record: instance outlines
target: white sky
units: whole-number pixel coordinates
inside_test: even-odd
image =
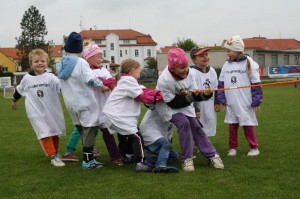
[[[46,41],[53,40],[55,44],[62,44],[62,37],[73,31],[81,32],[80,19],[83,18],[83,27],[86,29],[92,28],[103,29],[132,29],[145,34],[150,34],[158,44],[157,48],[176,43],[178,39],[186,39],[190,38],[198,44],[211,45],[221,45],[222,41],[233,35],[239,34],[244,38],[256,36],[263,36],[269,38],[294,38],[300,41],[300,31],[299,16],[300,0],[294,0],[204,0],[104,0],[0,0],[1,9],[0,14],[1,23],[0,32],[0,47],[13,47],[17,44],[15,38],[21,35],[20,23],[26,10],[33,4],[45,18],[48,34],[45,38]]]

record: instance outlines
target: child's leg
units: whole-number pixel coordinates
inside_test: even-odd
[[[40,143],[42,148],[45,153],[46,156],[52,156],[56,154],[57,152],[56,148],[53,141],[52,137],[45,137],[47,138],[43,138],[39,140]]]
[[[193,138],[200,152],[207,158],[213,157],[216,153],[217,153],[215,148],[212,145],[207,135],[202,129],[198,120],[194,117],[187,117],[190,123],[191,128],[192,130]]]
[[[92,160],[94,160],[93,147],[94,149],[96,139],[96,135],[97,127],[83,127],[78,125],[78,126],[76,125],[77,128],[80,133],[82,142],[83,150],[83,158],[84,162],[88,162]]]
[[[80,139],[80,134],[77,128],[75,127],[72,133],[69,138],[66,149],[67,149],[67,152],[73,154],[76,150],[77,148],[78,142]]]
[[[130,143],[132,147],[133,153],[134,162],[136,163],[140,162],[144,162],[144,156],[143,145],[143,141],[142,137],[138,131],[136,134],[128,135],[129,143]]]
[[[103,139],[105,143],[107,150],[112,161],[117,160],[119,160],[121,157],[116,143],[113,135],[111,134],[110,133],[107,128],[103,128],[105,129],[101,129],[102,133]]]
[[[52,136],[53,143],[56,151],[58,154],[59,146],[59,136]]]
[[[155,166],[166,166],[169,156],[171,148],[171,144],[170,143],[166,138],[162,137],[160,138],[150,145],[146,147],[147,149],[153,153],[158,155],[157,160],[155,164]]]
[[[237,123],[233,123],[235,124],[229,124],[229,145],[230,149],[236,149],[238,146],[238,132],[239,124]]]
[[[128,141],[128,136],[122,135],[118,133],[117,134],[119,143],[118,146],[119,151],[120,155],[124,158],[126,158],[126,154],[132,154],[133,152],[132,153],[132,148]]]
[[[173,115],[171,120],[170,121],[178,128],[179,140],[182,152],[182,158],[181,156],[182,161],[189,159],[193,157],[193,140],[192,133],[189,121],[187,117],[183,114],[181,113],[177,113]]]
[[[248,142],[251,149],[257,149],[258,147],[258,142],[254,127],[252,126],[243,126],[244,132],[246,139]]]

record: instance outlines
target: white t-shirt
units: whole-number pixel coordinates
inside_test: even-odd
[[[66,80],[60,79],[63,97],[65,102],[65,104],[72,119],[74,125],[80,125],[84,127],[94,127],[100,125],[99,116],[99,111],[94,111],[99,109],[97,101],[95,96],[95,92],[92,87],[88,86],[88,82],[92,79],[97,78],[94,72],[90,68],[88,63],[82,58],[78,58],[76,65],[70,77]]]
[[[189,73],[185,79],[176,81],[170,72],[169,73],[168,67],[166,67],[159,77],[157,84],[157,90],[160,90],[164,100],[164,102],[168,102],[172,101],[175,97],[175,94],[180,94],[183,92],[192,91],[196,89],[197,89],[194,76],[189,71]],[[165,103],[157,103],[156,106],[157,111],[164,121],[169,121],[172,119],[172,115],[173,115],[180,112],[190,117],[195,117],[195,110],[193,106],[191,105],[188,106],[183,108],[173,109],[170,107]]]
[[[156,109],[152,110],[148,110],[144,116],[142,121],[140,125],[140,132],[143,137],[145,147],[153,143],[157,140],[162,137],[164,137],[169,140],[171,140],[175,126],[170,122],[164,122],[159,115]]]
[[[127,135],[134,134],[138,132],[138,120],[140,113],[140,105],[139,101],[133,99],[137,97],[142,93],[142,88],[134,77],[130,76],[122,76],[118,82],[117,85],[111,93],[107,100],[105,105],[103,109],[103,113],[107,116],[107,126],[111,133],[117,132],[123,135]]]
[[[58,78],[54,75],[50,73],[43,73],[45,74],[34,76],[27,74],[24,76],[21,82],[16,88],[19,93],[23,96],[25,96],[25,102],[26,112],[38,139],[41,139],[47,137],[66,134],[64,117],[59,97],[60,86]]]
[[[106,117],[102,112],[104,106],[111,92],[109,91],[105,92],[97,91],[99,92],[95,92],[96,98],[98,103],[99,113],[99,118],[101,123],[100,126],[102,128],[106,128]],[[93,70],[97,77],[101,77],[105,79],[113,78],[112,77],[110,73],[106,68],[102,67],[101,68],[95,69]]]
[[[217,120],[216,113],[214,107],[215,92],[213,95],[209,100],[205,101],[198,102],[194,102],[194,106],[198,107],[200,110],[201,115],[199,120],[203,126],[203,131],[209,136],[215,136],[216,132],[216,128]],[[199,90],[203,90],[209,88],[216,89],[218,86],[218,80],[217,75],[214,69],[215,68],[209,67],[209,71],[206,73],[204,73],[196,69],[192,68],[191,68],[190,72],[194,74],[197,86]]]
[[[258,125],[254,109],[251,106],[252,101],[252,97],[251,88],[245,88],[243,89],[238,89],[226,90],[225,93],[227,104],[226,116],[224,122],[227,123],[238,123],[242,126],[254,126]],[[218,81],[224,81],[224,87],[235,87],[246,86],[251,85],[251,83],[260,83],[259,70],[259,66],[252,58],[248,57],[247,58],[250,62],[251,67],[252,71],[250,77],[247,72],[247,60],[242,61],[238,62],[232,62],[226,61],[222,68],[220,76]]]

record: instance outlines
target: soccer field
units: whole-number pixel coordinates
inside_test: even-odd
[[[261,153],[258,157],[247,157],[246,155],[249,149],[241,127],[239,131],[239,145],[237,157],[227,157],[228,143],[228,125],[223,122],[225,115],[223,111],[218,113],[217,135],[210,139],[222,158],[225,166],[225,170],[216,170],[208,166],[206,159],[195,152],[198,157],[194,160],[195,172],[187,173],[182,171],[180,162],[173,164],[181,169],[179,173],[171,174],[135,173],[133,165],[118,166],[111,164],[102,137],[98,136],[96,146],[101,152],[100,161],[106,163],[106,167],[95,170],[81,170],[81,162],[67,163],[65,167],[55,168],[50,163],[50,159],[44,155],[31,126],[26,116],[23,97],[18,103],[18,111],[10,110],[11,99],[5,99],[1,93],[0,102],[0,198],[110,198],[135,199],[144,198],[148,199],[163,198],[213,199],[240,198],[258,199],[277,198],[281,199],[300,198],[300,112],[300,91],[292,86],[263,87],[264,100],[260,111],[257,115],[259,125],[256,129]],[[61,137],[60,148],[60,154],[64,153],[68,137],[74,128],[67,112],[64,108],[67,131],[67,136]],[[174,136],[174,148],[180,151],[177,134],[175,131]],[[81,143],[76,154],[81,158]],[[142,106],[142,116],[147,109]]]

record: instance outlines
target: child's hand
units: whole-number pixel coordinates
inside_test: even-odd
[[[255,112],[260,112],[260,106],[256,106],[258,107],[254,107]]]
[[[203,94],[204,94],[205,97],[211,97],[213,92],[210,88],[206,89],[205,89]]]
[[[12,102],[11,107],[14,111],[15,110],[17,109],[17,103],[16,102]]]
[[[201,112],[196,112],[196,118],[199,119],[201,115]]]
[[[219,112],[220,110],[220,105],[218,104],[214,104],[214,108],[215,112]]]
[[[101,88],[102,92],[107,92],[112,90],[107,86],[104,86],[104,84]]]

